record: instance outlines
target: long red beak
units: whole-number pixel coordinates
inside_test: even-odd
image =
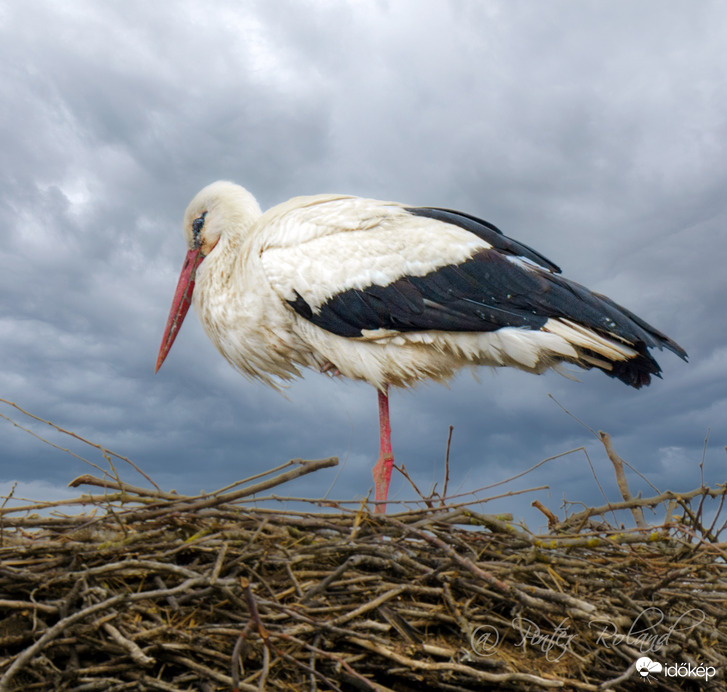
[[[193,249],[188,251],[181,271],[171,308],[169,314],[155,368],[155,373],[159,370],[170,350],[179,331],[191,304],[195,280],[196,271],[204,256],[199,249]]]

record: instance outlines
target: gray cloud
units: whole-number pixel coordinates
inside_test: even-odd
[[[472,488],[507,477],[551,455],[585,445],[603,483],[610,487],[608,464],[596,440],[547,397],[548,392],[588,425],[610,431],[621,454],[662,487],[685,489],[698,485],[703,439],[711,427],[705,466],[707,481],[723,480],[727,370],[724,340],[727,103],[723,58],[727,10],[719,3],[419,2],[340,3],[312,2],[103,4],[78,1],[62,7],[50,2],[15,4],[0,11],[2,99],[0,212],[4,220],[0,256],[0,395],[131,457],[162,484],[188,491],[222,485],[291,457],[339,455],[347,460],[331,494],[342,499],[360,497],[368,487],[377,444],[375,392],[362,384],[338,382],[313,374],[290,388],[287,399],[238,377],[211,347],[194,318],[189,319],[165,367],[155,378],[152,368],[183,253],[180,218],[191,195],[209,181],[227,177],[247,186],[266,207],[294,195],[336,191],[457,208],[485,217],[560,264],[568,276],[613,297],[664,330],[690,351],[690,365],[659,353],[665,376],[646,391],[632,391],[598,373],[578,373],[581,384],[551,374],[538,378],[514,372],[479,373],[479,385],[464,372],[449,389],[431,385],[391,397],[395,452],[423,488],[441,479],[448,424],[454,424],[451,487]],[[1,480],[66,482],[82,468],[0,420]],[[563,496],[600,504],[598,490],[583,455],[574,453],[525,478],[519,487],[549,483],[551,507]],[[299,482],[290,492],[313,495],[328,489],[336,471]],[[525,516],[530,496],[513,505]],[[393,492],[411,493],[395,478]]]

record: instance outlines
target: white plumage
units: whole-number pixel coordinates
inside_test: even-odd
[[[296,198],[262,213],[252,194],[231,182],[216,182],[201,190],[187,208],[183,222],[188,251],[157,362],[157,370],[168,353],[192,299],[205,331],[223,356],[243,374],[275,387],[310,368],[368,382],[379,390],[382,449],[375,472],[378,500],[384,502],[393,460],[388,437],[388,386],[410,386],[423,379],[446,380],[464,366],[509,366],[538,373],[565,360],[585,368],[595,367],[638,388],[660,369],[646,347],[668,348],[685,359],[682,348],[632,313],[609,300],[559,276],[559,268],[534,250],[506,237],[493,225],[465,214],[434,208],[414,208],[395,203],[335,195]]]

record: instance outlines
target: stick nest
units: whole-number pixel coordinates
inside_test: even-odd
[[[548,517],[549,533],[540,536],[512,523],[512,516],[490,516],[474,510],[483,500],[457,504],[447,497],[449,442],[443,496],[422,496],[404,469],[399,469],[419,495],[418,509],[386,515],[371,513],[371,505],[305,500],[316,512],[288,511],[278,497],[261,494],[297,477],[337,464],[337,459],[297,460],[209,495],[189,497],[163,491],[129,460],[0,398],[32,421],[98,450],[111,468],[107,471],[0,413],[12,425],[100,470],[105,477],[83,476],[70,483],[104,488],[102,492],[57,502],[33,503],[7,496],[0,507],[0,691],[233,690],[445,690],[520,689],[643,690],[644,681],[653,689],[727,689],[727,544],[719,540],[727,486],[633,498],[620,459],[606,433],[598,433],[614,469],[623,501],[572,513],[562,520],[537,501],[532,503]],[[122,483],[113,460],[130,464],[155,487],[155,491]],[[644,518],[643,508],[664,509],[663,522],[650,526]],[[653,668],[648,675],[635,663],[646,656]],[[634,529],[623,528],[624,514]]]
[[[86,476],[75,482],[104,486],[104,493],[79,497],[88,507],[83,514],[63,515],[57,502],[46,517],[31,513],[40,507],[3,508],[0,518],[0,690],[481,690],[496,686],[502,689],[645,689],[635,662],[641,657],[715,671],[711,678],[650,676],[651,689],[724,689],[727,666],[727,588],[724,543],[696,521],[706,498],[724,499],[724,490],[703,488],[691,493],[621,503],[614,511],[667,502],[669,515],[662,526],[625,529],[604,523],[604,507],[585,510],[560,523],[552,516],[550,534],[539,537],[501,517],[481,514],[466,506],[428,500],[417,510],[385,515],[373,514],[365,503],[349,511],[336,506],[303,512],[247,507],[242,498],[337,461],[295,462],[277,477],[238,489],[194,498],[144,490]]]

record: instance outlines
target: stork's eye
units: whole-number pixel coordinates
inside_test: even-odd
[[[205,211],[202,215],[195,219],[192,225],[192,228],[195,239],[197,239],[204,225],[205,219],[207,212]]]

